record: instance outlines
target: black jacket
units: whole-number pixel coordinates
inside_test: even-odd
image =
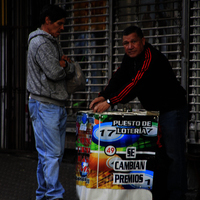
[[[139,56],[135,58],[130,58],[126,53],[124,56],[121,65],[110,80],[104,91],[100,92],[99,96],[102,96],[110,100],[112,106],[118,103],[127,103],[132,100],[137,96],[145,110],[168,111],[180,108],[187,103],[185,98],[186,92],[177,80],[175,75],[170,65],[168,60],[160,51],[156,50],[153,46],[146,42],[143,52]]]

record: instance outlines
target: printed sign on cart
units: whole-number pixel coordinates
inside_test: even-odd
[[[87,181],[83,184],[88,188],[132,189],[143,189],[152,190],[154,166],[155,164],[155,149],[157,140],[158,120],[158,115],[141,115],[137,116],[133,115],[124,116],[120,114],[118,115],[112,115],[113,114],[103,115],[94,114],[94,122],[92,130],[90,149],[90,153],[88,155],[88,166]]]

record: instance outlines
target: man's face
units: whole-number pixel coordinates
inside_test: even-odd
[[[145,38],[142,38],[138,37],[137,33],[132,33],[126,36],[124,34],[123,39],[123,44],[125,51],[125,52],[129,57],[134,58],[136,57],[143,51],[145,43]]]
[[[67,19],[63,18],[59,20],[56,20],[58,21],[52,23],[49,19],[48,29],[48,33],[52,35],[52,36],[56,38],[57,37],[59,36],[61,31],[65,29],[64,28],[65,20]]]

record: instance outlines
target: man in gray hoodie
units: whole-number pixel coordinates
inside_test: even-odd
[[[46,199],[50,200],[57,199],[63,199],[63,194],[65,191],[58,179],[59,175],[59,168],[63,157],[64,151],[66,127],[67,114],[65,106],[68,96],[66,88],[66,83],[74,74],[74,66],[69,58],[63,54],[61,47],[57,40],[57,38],[62,30],[64,30],[64,26],[66,18],[66,12],[58,6],[52,5],[43,8],[43,9],[40,15],[40,21],[41,27],[29,34],[28,45],[29,43],[27,59],[27,89],[30,94],[29,101],[29,110],[34,132],[36,147],[38,154],[38,160],[37,175],[38,187],[36,191],[36,200],[42,200]]]

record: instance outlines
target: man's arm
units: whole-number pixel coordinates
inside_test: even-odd
[[[119,78],[120,85],[121,86],[116,89],[118,90],[109,90],[110,92],[109,96],[110,104],[113,105],[120,103],[127,103],[131,100],[132,100],[136,97],[138,92],[141,90],[139,82],[141,82],[142,78],[144,81],[144,74],[146,74],[150,66],[152,58],[152,55],[149,47],[145,51],[145,59],[142,64],[141,68],[139,69],[134,77],[129,76],[129,72],[126,69],[126,68],[121,71],[117,75],[122,77],[121,80]],[[102,96],[106,97],[103,95],[102,95]],[[110,83],[108,86],[109,87]]]
[[[48,45],[49,44],[43,43],[45,44],[40,45],[36,54],[36,60],[38,64],[41,68],[42,70],[48,78],[55,81],[57,80],[61,80],[66,78],[67,74],[73,74],[74,72],[74,66],[73,64],[68,62],[68,58],[65,57],[67,56],[62,56],[60,61],[57,57],[56,58],[53,54]],[[67,63],[67,65],[69,66],[65,67]],[[67,62],[64,61],[67,59]]]
[[[60,62],[59,60],[60,66],[64,68],[66,73],[66,77],[67,79],[71,79],[75,74],[75,67],[73,63],[69,57],[65,55],[64,54],[61,58]]]

